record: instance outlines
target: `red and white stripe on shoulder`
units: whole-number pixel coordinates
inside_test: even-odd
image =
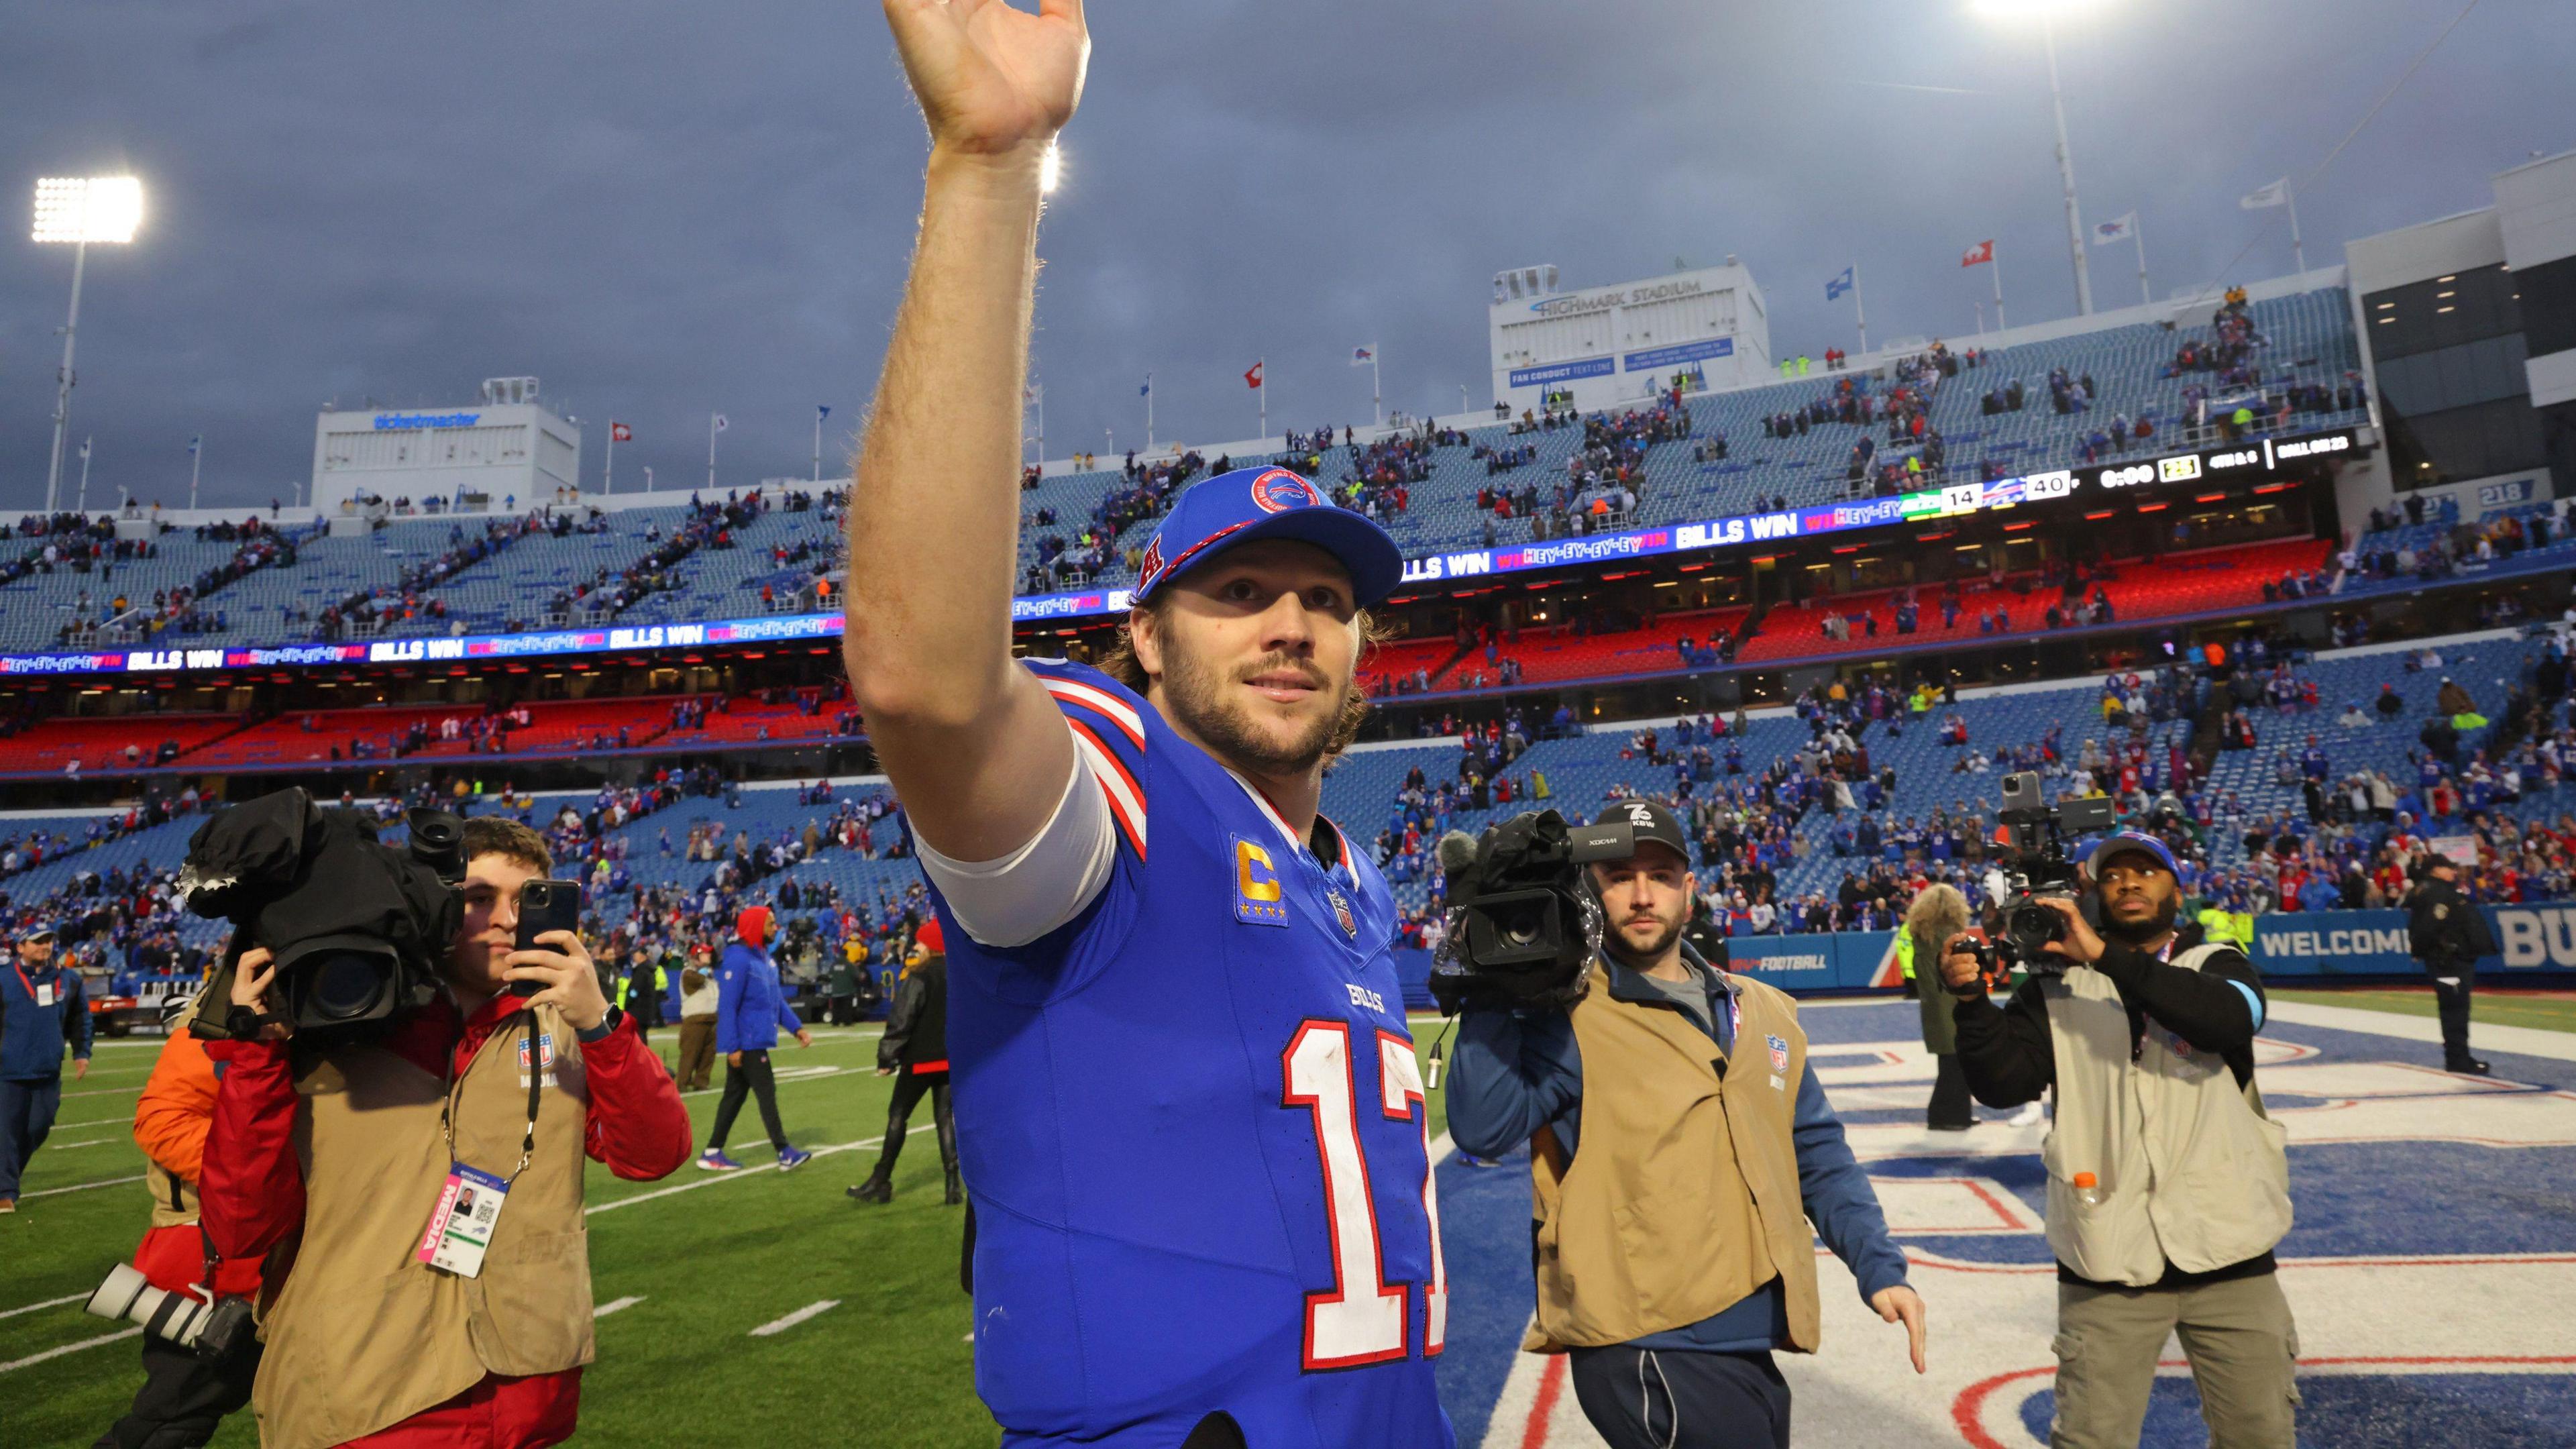
[[[1085,764],[1105,794],[1113,816],[1140,861],[1147,857],[1147,823],[1145,794],[1142,785],[1114,750],[1089,725],[1069,712],[1064,716]]]
[[[1040,682],[1060,704],[1076,706],[1100,717],[1116,727],[1140,750],[1146,746],[1146,736],[1141,719],[1133,707],[1106,691],[1084,682],[1039,675]]]

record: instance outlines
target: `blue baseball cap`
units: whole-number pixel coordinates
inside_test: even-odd
[[[1183,490],[1156,530],[1145,551],[1132,601],[1140,606],[1169,580],[1239,545],[1261,539],[1289,539],[1319,547],[1339,560],[1352,579],[1356,605],[1366,607],[1382,601],[1403,581],[1402,552],[1385,530],[1363,515],[1330,503],[1312,481],[1284,467],[1241,468],[1211,477]]]
[[[2136,831],[2120,831],[2106,837],[2087,855],[2085,867],[2088,876],[2098,879],[2104,864],[2117,855],[2134,851],[2152,855],[2168,873],[2179,874],[2175,860],[2166,845],[2157,837]]]

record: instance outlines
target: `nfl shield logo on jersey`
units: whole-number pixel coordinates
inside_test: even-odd
[[[1766,1034],[1772,1071],[1776,1074],[1785,1074],[1788,1070],[1790,1053],[1785,1039],[1775,1034]]]
[[[1339,925],[1347,936],[1356,937],[1356,923],[1352,908],[1347,898],[1342,891],[1337,888],[1330,892],[1330,899]]]

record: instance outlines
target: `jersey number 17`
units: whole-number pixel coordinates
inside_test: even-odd
[[[1334,1269],[1332,1289],[1305,1296],[1302,1365],[1307,1370],[1346,1368],[1406,1358],[1410,1320],[1407,1287],[1387,1284],[1365,1153],[1358,1128],[1357,1072],[1350,1024],[1337,1020],[1309,1019],[1302,1023],[1283,1052],[1283,1107],[1310,1111],[1315,1130]],[[1410,1041],[1379,1029],[1372,1032],[1381,1111],[1389,1119],[1419,1118],[1425,1149],[1421,1198],[1430,1238],[1430,1281],[1424,1287],[1424,1357],[1438,1355],[1444,1344],[1447,1293],[1434,1179],[1429,1167],[1428,1111],[1419,1065]]]

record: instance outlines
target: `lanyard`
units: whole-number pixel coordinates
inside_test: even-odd
[[[512,1185],[533,1159],[534,1131],[539,1110],[543,1062],[538,1048],[536,1015],[531,1007],[515,1014],[524,1019],[523,1050],[526,1054],[529,1084],[526,1126],[520,1160],[503,1182]],[[452,1078],[442,1101],[441,1125],[443,1138],[453,1160],[457,1159],[452,1127],[452,1108],[462,1089],[464,1074]]]
[[[22,964],[13,961],[12,966],[26,990],[31,1001],[35,1001],[36,991]]]

